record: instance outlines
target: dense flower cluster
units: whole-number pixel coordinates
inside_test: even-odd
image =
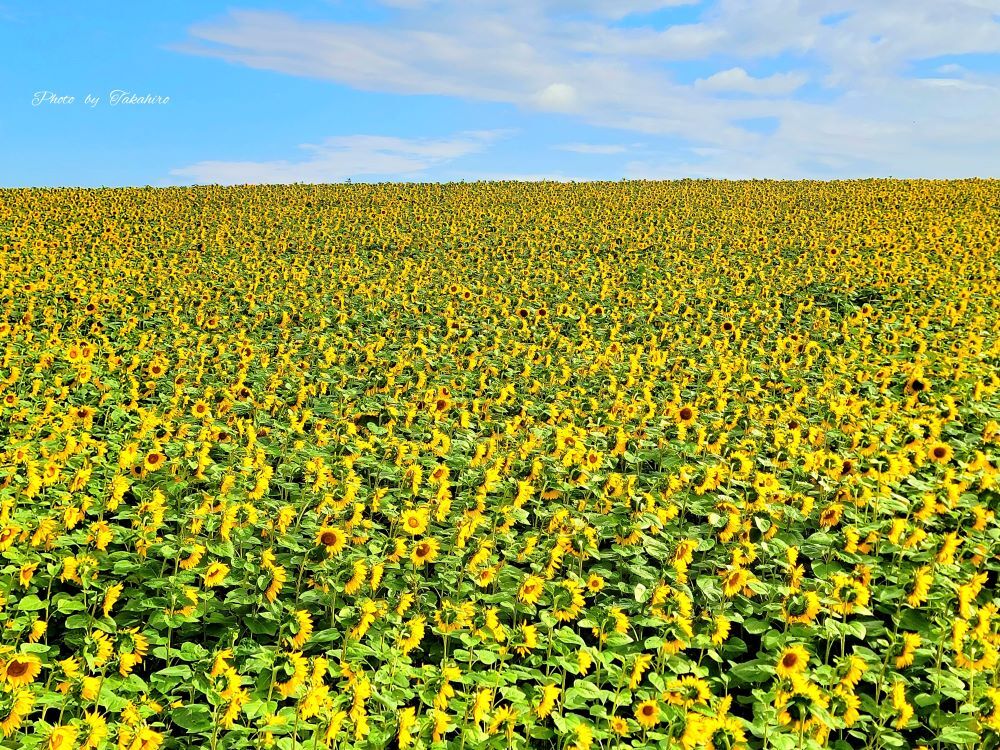
[[[0,192],[0,747],[69,750],[186,748],[651,747],[695,749],[996,747],[1000,738],[1000,522],[1000,252],[997,183],[860,181],[840,184],[748,182],[312,186]]]

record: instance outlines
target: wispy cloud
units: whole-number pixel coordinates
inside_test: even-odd
[[[570,152],[594,155],[611,155],[623,153],[627,150],[627,146],[616,144],[596,144],[574,143],[556,145],[555,149]]]
[[[998,76],[970,78],[956,69],[954,83],[906,78],[906,67],[915,61],[968,53],[1000,53],[999,0],[769,0],[719,0],[702,8],[695,21],[658,28],[638,14],[634,23],[620,24],[616,19],[685,3],[643,0],[381,0],[395,10],[389,23],[347,23],[307,21],[288,14],[237,10],[215,20],[197,24],[177,49],[248,66],[332,81],[362,90],[414,95],[429,94],[508,104],[527,110],[556,113],[590,125],[672,138],[692,149],[718,149],[719,157],[694,157],[698,169],[729,173],[733,164],[756,173],[778,168],[792,176],[814,175],[819,167],[837,175],[944,171],[951,174],[1000,172],[1000,140],[991,124],[1000,119]],[[674,67],[695,60],[702,66],[721,59],[728,63],[690,83],[680,83]],[[767,118],[777,125],[767,133],[749,131],[739,123]]]
[[[303,144],[298,148],[306,154],[300,160],[242,161],[203,161],[171,170],[171,175],[181,181],[202,184],[288,183],[302,182],[309,183],[337,182],[352,179],[380,178],[397,180],[411,178],[433,167],[437,167],[482,150],[492,141],[508,135],[510,131],[470,131],[442,139],[413,139],[368,135],[358,135],[331,137],[318,144]]]
[[[759,78],[749,75],[746,70],[740,67],[734,67],[714,74],[706,78],[695,80],[695,88],[716,92],[736,92],[759,95],[776,96],[790,94],[805,84],[809,78],[803,73],[781,73]]]
[[[503,2],[484,0],[471,0],[466,4],[474,7],[503,6],[512,9],[532,7],[551,13],[570,12],[576,14],[585,13],[608,19],[617,20],[635,14],[648,13],[670,7],[700,4],[701,0],[507,0]],[[380,5],[394,8],[425,11],[436,6],[448,5],[448,0],[377,0]]]

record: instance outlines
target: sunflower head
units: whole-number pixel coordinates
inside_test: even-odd
[[[791,678],[804,672],[808,665],[809,655],[805,648],[799,644],[784,648],[779,655],[776,666],[776,672],[779,677],[787,678]]]
[[[12,687],[26,686],[32,683],[41,671],[41,664],[37,656],[33,654],[15,654],[7,659],[0,667],[0,678],[3,682]]]
[[[635,709],[635,717],[639,724],[646,729],[652,728],[659,722],[660,714],[660,710],[659,706],[655,700],[646,700],[637,705]]]

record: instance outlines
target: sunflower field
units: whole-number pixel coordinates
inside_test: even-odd
[[[744,749],[1000,748],[1000,182],[866,181],[840,182],[513,183],[0,190],[0,747],[87,750],[362,748]]]

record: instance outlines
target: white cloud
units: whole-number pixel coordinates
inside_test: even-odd
[[[627,150],[626,146],[615,144],[597,144],[575,143],[556,145],[557,150],[594,155],[610,155],[623,153]]]
[[[534,100],[538,107],[543,110],[558,112],[570,112],[579,104],[576,90],[572,85],[561,83],[552,83],[535,94]]]
[[[589,13],[602,18],[618,20],[634,14],[650,13],[664,8],[698,4],[701,0],[506,0],[505,4],[509,9],[527,5],[553,12]],[[377,0],[380,4],[389,7],[408,10],[425,10],[431,6],[446,4],[444,0]],[[465,7],[494,8],[499,4],[494,0],[464,0]]]
[[[950,88],[971,91],[977,90],[982,91],[996,91],[997,89],[992,86],[954,78],[921,78],[915,79],[918,84],[930,87],[941,88]]]
[[[997,78],[949,69],[956,78],[907,78],[912,62],[947,55],[1000,52],[999,0],[716,0],[694,22],[664,27],[615,24],[615,19],[685,2],[644,0],[382,0],[397,9],[389,23],[344,23],[308,21],[288,14],[239,11],[192,27],[180,49],[252,67],[332,81],[367,91],[451,96],[567,115],[591,125],[679,139],[690,148],[719,149],[718,157],[688,152],[692,165],[704,170],[761,172],[786,170],[788,174],[806,175],[828,169],[839,175],[936,172],[1000,174],[1000,138],[990,124],[1000,119]],[[734,66],[689,85],[678,83],[677,65],[721,54],[732,59]],[[771,135],[748,132],[737,123],[751,118],[777,118],[781,126]],[[754,78],[746,70],[771,70],[778,55],[795,63],[785,70]],[[798,92],[807,79],[827,86],[806,100]],[[835,24],[823,23],[833,15],[841,19]],[[648,168],[666,168],[662,159]]]
[[[415,10],[422,9],[431,4],[435,0],[379,0],[380,4],[389,7],[408,10]]]
[[[559,182],[586,181],[586,178],[574,177],[569,177],[559,173],[526,173],[497,171],[496,172],[450,173],[442,176],[443,181],[463,181],[467,182],[488,181],[548,182]]]
[[[714,92],[737,92],[760,95],[771,96],[790,94],[805,84],[808,79],[806,75],[799,73],[778,73],[767,77],[757,78],[748,74],[746,70],[739,66],[713,74],[707,78],[695,80],[695,87]]]
[[[184,181],[200,184],[290,183],[299,182],[313,183],[336,182],[351,179],[378,177],[389,180],[407,178],[481,150],[490,142],[509,133],[499,131],[470,131],[445,139],[412,139],[367,135],[329,137],[319,144],[304,144],[299,147],[307,155],[298,161],[279,160],[265,161],[204,161],[171,170],[171,175]]]

